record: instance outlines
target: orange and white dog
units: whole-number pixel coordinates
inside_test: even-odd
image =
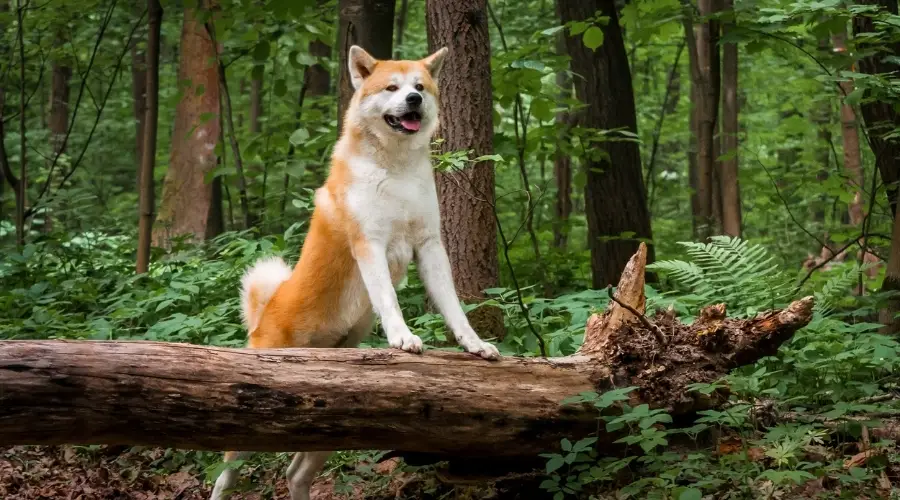
[[[315,194],[315,208],[301,255],[293,271],[278,257],[259,261],[244,275],[241,294],[243,318],[249,332],[249,348],[323,347],[355,347],[371,331],[376,313],[380,319],[390,346],[414,353],[422,352],[422,340],[409,330],[402,315],[394,287],[402,280],[415,253],[423,282],[461,348],[487,359],[498,359],[498,348],[480,339],[468,322],[455,291],[449,261],[441,240],[439,207],[430,157],[430,142],[438,124],[438,90],[436,82],[447,51],[446,47],[419,61],[377,60],[358,46],[349,49],[349,70],[355,92],[346,113],[342,134],[334,149],[328,180]],[[292,500],[309,500],[309,487],[332,452],[297,452],[286,472]],[[229,467],[217,478],[211,499],[220,500],[235,485],[239,471]],[[247,458],[247,452],[226,452],[225,461]]]

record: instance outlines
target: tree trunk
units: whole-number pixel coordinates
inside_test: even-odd
[[[146,57],[145,110],[145,117],[141,120],[144,124],[141,148],[139,206],[139,228],[136,270],[138,274],[147,272],[149,267],[151,243],[155,203],[155,189],[154,174],[156,159],[156,149],[158,126],[159,68],[161,37],[161,29],[163,10],[158,0],[148,0],[148,36]]]
[[[426,20],[430,53],[447,46],[449,54],[444,63],[439,83],[440,93],[442,152],[473,150],[474,157],[493,154],[493,117],[488,16],[485,0],[462,0],[455,2],[428,0],[426,4]],[[484,290],[499,285],[499,266],[495,220],[493,210],[495,199],[493,162],[481,162],[457,172],[435,174],[440,205],[442,237],[452,266],[455,287],[460,299],[466,302],[477,302],[484,299]],[[485,337],[502,336],[504,329],[501,310],[491,307],[479,307],[468,314],[473,328]]]
[[[161,246],[168,245],[171,239],[183,235],[194,241],[202,240],[205,234],[210,204],[212,200],[212,185],[205,181],[205,177],[216,165],[215,147],[219,136],[219,85],[216,61],[216,49],[195,9],[188,7],[185,11],[180,47],[179,80],[189,80],[191,84],[177,105],[169,166],[164,182],[158,218],[153,239]],[[210,9],[215,5],[212,0],[203,0],[201,8]],[[196,90],[202,86],[203,92]]]
[[[333,108],[327,109],[323,103],[327,101],[326,97],[330,96],[332,91],[331,84],[331,77],[327,67],[319,62],[306,68],[304,75],[305,96],[301,98],[301,106],[303,100],[308,100],[310,106],[315,108],[321,116],[328,118],[332,116]],[[309,43],[309,51],[311,55],[319,59],[329,60],[332,55],[332,46],[320,40],[315,40]],[[312,169],[313,182],[318,185],[325,181],[327,174],[327,164],[322,164],[307,165],[307,169]]]
[[[713,20],[694,26],[691,15],[685,15],[684,20],[694,91],[691,96],[696,99],[692,106],[696,109],[696,128],[694,132],[697,138],[697,208],[695,225],[699,239],[704,239],[712,233],[713,218],[713,183],[716,158],[714,154],[714,137],[718,112],[720,74],[718,45],[719,31],[719,23]],[[701,16],[707,16],[720,11],[718,0],[699,0],[698,6]],[[690,14],[691,8],[687,7],[686,11]]]
[[[16,185],[17,189],[16,202],[16,217],[15,221],[17,246],[21,249],[25,242],[25,228],[27,193],[28,178],[27,173],[27,147],[26,124],[27,120],[26,107],[26,87],[24,83],[26,74],[26,61],[24,49],[24,12],[25,8],[20,0],[16,0],[17,31],[19,59],[19,79],[21,83],[19,97],[19,120],[20,150],[19,173]]]
[[[848,205],[849,221],[853,226],[861,227],[864,217],[862,194],[862,190],[864,183],[857,118],[852,105],[846,103],[844,99],[854,90],[853,82],[849,80],[843,80],[839,84],[842,91],[840,111],[844,168],[850,181],[853,198]],[[835,51],[843,53],[847,51],[846,42],[846,32],[841,32],[833,35],[832,40]]]
[[[420,356],[395,350],[355,349],[233,349],[155,342],[55,341],[0,341],[0,445],[107,444],[151,445],[201,450],[305,451],[313,450],[382,449],[466,457],[527,457],[558,448],[561,438],[577,439],[597,433],[600,453],[613,454],[622,448],[612,443],[623,434],[598,429],[596,408],[583,403],[561,404],[565,398],[589,391],[601,393],[620,387],[637,386],[627,403],[667,409],[675,417],[686,417],[727,401],[722,393],[694,397],[687,392],[688,384],[714,382],[732,369],[775,353],[779,345],[811,320],[813,299],[809,296],[780,311],[767,312],[749,320],[726,320],[724,303],[706,308],[694,325],[683,325],[664,313],[658,313],[649,329],[618,303],[589,319],[581,353],[565,358],[505,358],[489,362],[467,354],[432,351]],[[642,245],[623,273],[617,300],[643,314],[646,247]]]
[[[638,246],[638,239],[652,240],[650,219],[642,173],[638,142],[624,140],[599,143],[594,146],[603,149],[606,157],[602,159],[585,159],[587,174],[585,197],[593,288],[602,288],[617,281],[623,265]],[[562,22],[581,21],[592,17],[599,11],[610,20],[603,28],[604,42],[595,52],[585,46],[581,36],[567,37],[566,42],[573,72],[579,76],[575,81],[576,97],[588,106],[581,113],[580,125],[602,130],[621,129],[637,134],[634,97],[627,57],[614,0],[558,0],[557,5]]]
[[[556,82],[560,90],[558,101],[558,105],[562,110],[556,114],[557,140],[557,147],[554,157],[554,176],[557,188],[555,210],[555,218],[553,226],[554,238],[553,243],[555,248],[566,249],[568,241],[569,219],[572,212],[572,181],[571,154],[561,146],[570,142],[571,116],[567,109],[566,99],[571,98],[572,80],[567,71],[559,71],[556,75]],[[567,55],[564,34],[560,33],[557,38],[557,55]]]
[[[738,93],[738,47],[736,43],[725,43],[723,50],[722,79],[723,104],[722,117],[722,143],[725,157],[722,161],[721,175],[722,221],[722,227],[724,234],[735,237],[742,237],[742,215],[740,191],[738,177],[739,120]],[[735,30],[736,26],[732,23],[726,23],[723,28],[723,34],[727,34]],[[734,10],[733,0],[728,0],[725,9]]]
[[[261,133],[262,129],[260,120],[263,113],[263,73],[264,67],[253,68],[255,77],[251,79],[250,102],[250,111],[249,115],[250,125],[250,132],[256,134]]]
[[[900,291],[900,229],[897,222],[897,195],[900,178],[900,139],[891,134],[900,126],[900,115],[891,101],[882,99],[864,99],[860,106],[868,133],[868,140],[875,157],[875,162],[887,190],[890,209],[894,222],[889,259],[881,289],[883,291]],[[872,47],[865,43],[859,43],[861,51],[874,50],[872,54],[859,60],[859,71],[869,74],[897,74],[900,68],[893,59],[885,56],[900,54],[900,42],[893,41],[885,47]],[[900,319],[894,318],[900,311],[900,299],[892,298],[880,314],[880,320],[885,326],[884,333],[895,334],[900,333]],[[871,17],[858,16],[853,19],[854,34],[878,32]],[[862,0],[858,3],[879,7],[894,16],[898,15],[898,0]],[[867,90],[867,98],[871,92]]]
[[[137,192],[141,193],[141,184],[143,153],[143,148],[145,137],[145,125],[147,105],[147,56],[146,52],[149,48],[140,51],[137,39],[131,47],[132,105],[136,130],[135,135],[135,154],[137,169]]]
[[[344,112],[354,92],[350,78],[347,57],[351,45],[359,45],[377,59],[390,59],[392,55],[392,45],[395,5],[395,0],[338,0],[339,16],[338,43],[339,54],[338,105],[338,132],[342,133]]]
[[[64,60],[54,60],[52,66],[52,73],[49,103],[49,114],[47,122],[49,134],[49,140],[52,153],[47,165],[52,165],[56,157],[65,153],[66,136],[68,132],[69,122],[69,111],[70,81],[72,70]],[[53,216],[45,206],[43,213],[43,222],[42,231],[46,233],[51,232],[53,227]],[[56,48],[61,47],[64,43],[62,36],[57,36],[55,43]],[[51,169],[47,174],[52,178],[54,173]]]
[[[394,46],[394,59],[401,59],[401,52],[400,47],[402,46],[405,29],[407,24],[407,20],[409,5],[409,0],[401,0],[400,10],[397,14],[395,31],[396,39]]]

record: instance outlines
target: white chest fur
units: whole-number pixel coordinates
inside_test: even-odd
[[[376,242],[388,248],[407,246],[416,247],[429,237],[439,234],[439,211],[433,174],[427,157],[420,159],[411,165],[398,168],[383,168],[366,158],[354,157],[349,162],[352,179],[348,186],[345,199],[349,210],[367,241]]]

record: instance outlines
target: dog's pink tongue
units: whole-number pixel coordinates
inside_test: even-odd
[[[421,122],[418,120],[408,120],[404,119],[400,121],[402,125],[405,129],[413,131],[419,131]]]

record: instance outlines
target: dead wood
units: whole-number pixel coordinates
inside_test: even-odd
[[[27,444],[134,444],[212,450],[295,451],[329,449],[384,449],[463,456],[530,456],[557,448],[560,438],[575,439],[598,432],[596,411],[586,405],[562,405],[561,400],[581,392],[636,386],[631,404],[645,403],[683,416],[719,403],[715,396],[701,398],[684,390],[688,384],[714,381],[732,369],[775,353],[780,345],[811,319],[813,299],[807,296],[784,309],[763,313],[752,319],[726,319],[724,305],[708,307],[693,325],[680,324],[671,313],[659,312],[649,320],[667,337],[666,346],[630,312],[613,301],[605,313],[593,316],[587,323],[584,345],[578,354],[560,359],[506,357],[492,363],[464,353],[430,351],[421,356],[388,349],[305,349],[251,350],[153,342],[61,341],[0,341],[0,446]],[[646,248],[642,246],[625,268],[616,298],[642,314],[645,310],[644,275]],[[605,446],[621,436],[600,432],[598,443]]]

